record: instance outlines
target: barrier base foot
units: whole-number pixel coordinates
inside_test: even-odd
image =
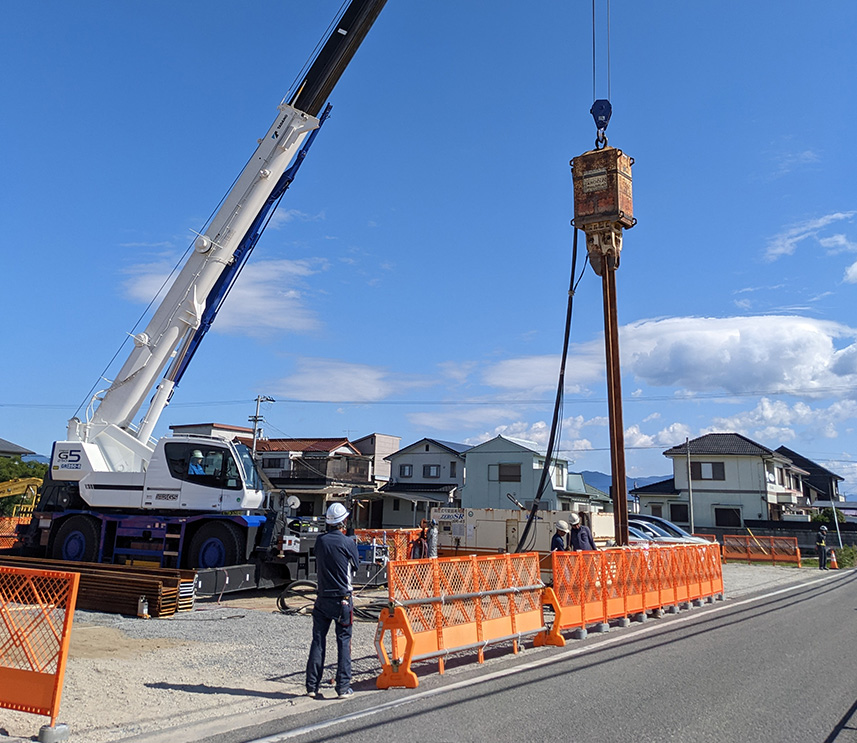
[[[593,631],[597,633],[606,633],[610,631],[610,627],[609,623],[605,622],[600,622],[593,627]]]
[[[627,617],[621,617],[615,620],[616,626],[621,627],[627,627],[631,624],[631,619]]]
[[[641,612],[632,616],[632,620],[641,623],[645,622],[649,619],[645,612]]]
[[[39,731],[38,739],[39,743],[58,743],[69,740],[69,729],[67,724],[59,723],[54,726],[42,726]]]
[[[704,606],[704,601],[701,599],[695,599],[691,604],[695,607],[700,607]]]
[[[682,610],[689,611],[692,607],[692,603],[690,602],[684,602],[680,604],[679,605],[679,609]]]
[[[665,608],[666,613],[673,614],[678,614],[680,610],[678,606],[676,605],[672,605]]]
[[[588,634],[588,630],[584,627],[580,627],[573,630],[571,634],[572,639],[582,640],[586,638]]]

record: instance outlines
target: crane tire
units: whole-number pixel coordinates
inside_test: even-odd
[[[189,567],[202,569],[223,567],[244,563],[246,539],[240,528],[231,521],[207,521],[195,533],[190,541]]]
[[[101,533],[100,525],[96,520],[88,516],[77,514],[64,519],[53,535],[51,541],[50,555],[52,559],[83,562],[93,562],[97,560],[98,556]]]

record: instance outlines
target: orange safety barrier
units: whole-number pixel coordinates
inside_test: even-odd
[[[16,527],[20,524],[30,523],[30,517],[2,517],[0,520],[0,549],[4,549],[11,548],[14,544],[17,538],[16,531]]]
[[[416,689],[419,681],[411,666],[414,662],[437,657],[439,672],[443,674],[445,658],[449,653],[478,648],[478,662],[484,662],[484,648],[491,643],[511,641],[516,654],[520,638],[545,631],[538,553],[441,558],[388,563],[389,608],[382,609],[374,643],[383,669],[376,682],[378,689],[399,686]],[[387,652],[384,639],[389,639],[391,652]]]
[[[773,536],[767,537],[759,536],[723,535],[722,555],[723,561],[738,560],[750,562],[795,563],[801,568],[800,551],[797,538]]]
[[[694,532],[692,536],[702,538],[707,540],[713,543],[717,542],[717,538],[715,535],[709,534],[698,533]]]
[[[371,542],[377,540],[389,546],[389,561],[408,559],[409,543],[418,536],[422,530],[418,529],[389,529],[385,530],[363,529],[355,529],[355,536],[362,542]]]
[[[723,584],[718,545],[677,544],[668,546],[584,552],[552,552],[553,586],[544,590],[544,603],[553,607],[555,618],[550,631],[535,637],[535,645],[566,645],[561,631],[643,613],[652,610],[722,594]]]
[[[0,566],[0,708],[6,708],[50,717],[53,728],[58,713],[80,574],[74,573],[26,569]]]

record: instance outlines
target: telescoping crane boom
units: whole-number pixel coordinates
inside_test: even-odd
[[[387,0],[351,0],[289,99],[281,101],[276,117],[213,217],[195,239],[192,252],[143,331],[133,335],[133,348],[110,386],[94,396],[85,420],[71,419],[65,440],[54,443],[50,468],[25,544],[45,548],[54,558],[107,560],[110,555],[102,554],[106,534],[112,529],[132,528],[129,521],[108,527],[108,522],[148,513],[191,515],[197,520],[182,518],[177,539],[189,549],[165,549],[179,563],[193,567],[243,561],[253,549],[252,534],[270,533],[265,516],[247,513],[262,506],[265,493],[247,447],[209,436],[175,436],[153,441],[151,435],[165,406],[282,196],[292,180],[331,107],[324,108],[329,95],[384,6]],[[212,526],[211,515],[241,510],[245,516],[227,518]],[[150,402],[137,426],[133,422],[148,398]]]

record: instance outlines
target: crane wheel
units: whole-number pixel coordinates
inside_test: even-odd
[[[215,568],[244,563],[246,539],[240,528],[232,522],[226,521],[210,521],[203,524],[192,537],[190,544],[189,567],[194,568]]]
[[[92,562],[97,562],[101,532],[99,524],[95,519],[82,515],[74,515],[63,520],[52,537],[50,552],[51,558],[69,561]]]

